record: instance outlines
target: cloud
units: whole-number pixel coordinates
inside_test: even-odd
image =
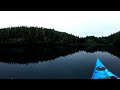
[[[90,35],[101,36],[105,36],[111,33],[119,31],[120,29],[119,25],[120,21],[120,11],[0,11],[0,28],[4,27],[17,26],[23,26],[21,25],[30,26],[35,26],[49,28],[54,28],[55,30],[64,32],[71,33],[78,36],[85,36]]]

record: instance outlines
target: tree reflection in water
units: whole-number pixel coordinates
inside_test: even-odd
[[[116,56],[120,58],[120,48],[119,46],[105,45],[78,45],[80,46],[76,45],[77,46],[73,45],[75,46],[65,46],[43,47],[1,47],[0,50],[0,62],[3,62],[13,64],[15,63],[20,64],[38,63],[39,61],[41,62],[51,60],[55,60],[55,58],[57,58],[61,56],[64,56],[75,53],[76,52],[82,51],[91,52],[93,53],[97,51],[103,51],[111,53],[111,54]]]

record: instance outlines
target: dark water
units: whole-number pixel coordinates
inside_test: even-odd
[[[112,72],[120,77],[120,48],[115,46],[97,46],[93,45],[91,46],[68,46],[48,47],[40,47],[28,48],[24,47],[4,48],[0,48],[0,79],[90,79],[93,73],[94,68],[95,66],[96,58],[99,57],[105,66]]]

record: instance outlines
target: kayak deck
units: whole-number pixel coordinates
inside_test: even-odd
[[[108,70],[102,63],[98,57],[97,59],[94,71],[92,77],[92,79],[120,79],[120,78]]]

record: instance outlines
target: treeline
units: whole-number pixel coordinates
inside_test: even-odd
[[[91,36],[87,36],[85,39],[85,43],[88,44],[86,43],[90,43],[94,44],[92,43],[101,44],[109,44],[120,45],[120,31],[115,33],[114,33],[106,37],[99,37]]]
[[[55,29],[50,29],[39,27],[41,28],[35,27],[31,27],[21,26],[19,27],[14,27],[4,28],[0,29],[0,43],[66,43],[71,44],[80,43],[80,38],[78,36],[74,36],[74,35],[63,32],[59,32],[54,30]]]
[[[110,35],[106,37],[102,37],[88,36],[84,38],[82,37],[75,36],[71,34],[65,33],[67,32],[61,32],[53,30],[55,29],[51,29],[40,27],[30,27],[24,26],[20,26],[18,27],[14,27],[4,28],[0,29],[0,44],[10,44],[8,43],[17,44],[15,43],[20,44],[31,44],[29,43],[43,44],[44,47],[45,43],[53,45],[66,44],[74,44],[72,45],[77,44],[111,44],[120,45],[120,32],[115,33]]]
[[[107,37],[110,42],[115,44],[116,45],[120,45],[120,31],[115,33],[114,33]]]

